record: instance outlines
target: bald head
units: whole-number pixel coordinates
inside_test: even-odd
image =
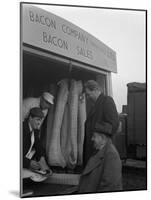
[[[95,132],[92,134],[91,142],[92,140],[95,149],[98,150],[102,149],[107,142],[108,141],[108,137],[106,135]]]

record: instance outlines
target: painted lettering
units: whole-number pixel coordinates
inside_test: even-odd
[[[46,32],[43,32],[43,42],[45,42],[46,44],[47,40],[47,36]]]
[[[66,34],[70,35],[70,36],[75,38],[81,41],[82,42],[86,43],[87,44],[88,43],[88,39],[85,35],[80,32],[79,32],[76,30],[64,24],[62,26],[62,31]]]
[[[35,18],[35,22],[41,23],[40,19],[36,13]]]
[[[45,24],[44,16],[40,16],[40,20],[42,25],[46,25]]]
[[[29,11],[29,13],[30,21],[34,22],[34,13],[31,11]]]
[[[57,28],[56,25],[56,21],[47,17],[46,16],[35,13],[33,11],[29,11],[29,17],[31,22],[34,22],[40,24],[44,26],[48,26],[47,27],[56,29]]]
[[[92,60],[93,59],[93,55],[91,50],[90,50],[77,46],[77,54],[90,59]]]
[[[58,47],[62,49],[68,50],[68,45],[67,41],[63,40],[62,39],[52,35],[48,34],[45,32],[43,32],[43,42],[47,43],[54,46]]]
[[[90,44],[96,49],[100,51],[100,52],[106,56],[114,62],[116,62],[116,55],[104,45],[100,46],[101,45],[97,45],[97,43],[94,43],[94,42],[90,40]]]

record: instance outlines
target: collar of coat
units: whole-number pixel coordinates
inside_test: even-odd
[[[91,159],[88,160],[88,162],[82,174],[83,175],[87,174],[89,173],[102,163],[104,159],[105,155],[105,153],[107,149],[112,142],[111,143],[111,139],[109,139],[104,147],[93,156],[89,158]]]
[[[96,101],[92,109],[89,113],[87,119],[94,114],[97,109],[98,109],[98,105],[104,102],[104,97],[105,97],[103,93],[102,92]]]

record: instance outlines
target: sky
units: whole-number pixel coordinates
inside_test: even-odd
[[[117,60],[117,74],[112,73],[112,81],[113,97],[117,106],[118,113],[122,111],[122,105],[127,105],[127,83],[132,82],[146,82],[146,61],[145,48],[146,50],[145,41],[146,31],[145,22],[145,12],[140,11],[124,10],[103,9],[75,7],[58,6],[42,5],[38,6],[69,21],[83,29],[91,34],[114,50],[116,52]]]

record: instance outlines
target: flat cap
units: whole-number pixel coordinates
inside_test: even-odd
[[[53,104],[54,104],[54,96],[52,95],[48,92],[44,92],[42,96],[48,103]]]
[[[39,107],[33,107],[35,108],[31,108],[30,111],[30,115],[34,116],[32,117],[36,117],[43,118],[44,116],[44,115],[42,111]]]

